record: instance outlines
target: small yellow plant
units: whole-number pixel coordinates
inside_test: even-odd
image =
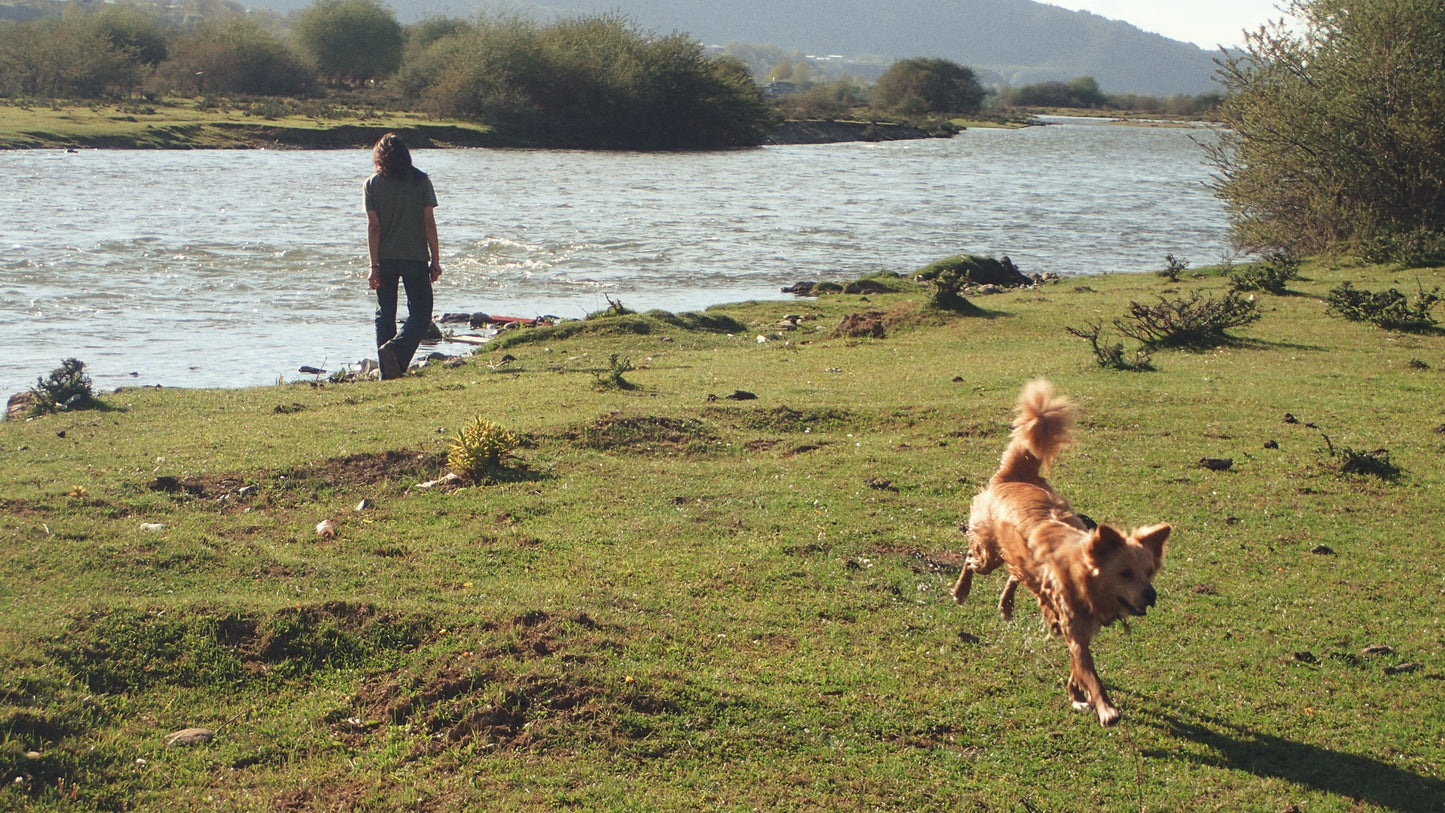
[[[477,416],[472,423],[458,431],[450,446],[447,463],[449,470],[461,477],[474,481],[480,481],[487,471],[497,468],[503,459],[511,454],[517,443],[516,436],[499,425]]]

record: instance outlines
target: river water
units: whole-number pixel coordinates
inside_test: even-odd
[[[574,317],[607,307],[608,296],[634,309],[696,310],[741,299],[790,298],[778,289],[801,280],[847,281],[878,270],[906,272],[954,253],[1008,254],[1023,271],[1078,275],[1159,270],[1168,252],[1198,267],[1228,258],[1225,210],[1208,189],[1199,128],[1154,128],[1076,119],[1061,125],[1014,130],[971,129],[950,140],[772,147],[719,153],[633,153],[521,150],[418,150],[414,161],[435,180],[445,274],[437,285],[436,311]],[[72,356],[85,362],[99,392],[122,386],[232,387],[299,379],[302,364],[332,370],[375,355],[361,191],[370,166],[368,151],[145,151],[0,151],[0,348],[0,398],[9,398]]]

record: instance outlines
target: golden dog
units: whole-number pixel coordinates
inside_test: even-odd
[[[1005,563],[1010,573],[998,606],[1005,620],[1012,617],[1015,590],[1021,582],[1037,596],[1044,619],[1052,633],[1065,638],[1072,665],[1066,688],[1074,709],[1094,709],[1102,726],[1114,725],[1121,714],[1109,701],[1094,664],[1089,644],[1102,627],[1129,616],[1143,616],[1157,601],[1152,579],[1161,566],[1164,545],[1172,529],[1167,523],[1143,527],[1127,535],[1104,524],[1092,531],[1040,474],[1072,440],[1074,407],[1067,399],[1055,396],[1052,385],[1042,379],[1027,383],[1020,396],[1009,444],[987,488],[973,499],[967,533],[970,546],[965,565],[953,589],[953,599],[961,604],[969,594],[973,573],[988,574]]]

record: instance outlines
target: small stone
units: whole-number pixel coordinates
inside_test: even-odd
[[[1413,662],[1408,662],[1398,665],[1385,667],[1384,671],[1385,675],[1405,674],[1413,672],[1421,668],[1421,664]]]
[[[161,523],[142,523],[140,527],[142,531],[153,533],[163,530],[166,526]]]
[[[1223,471],[1228,470],[1232,467],[1233,459],[1213,458],[1204,457],[1199,460],[1199,465],[1204,468],[1215,471]]]
[[[187,728],[168,734],[166,741],[166,747],[177,746],[188,746],[210,742],[214,737],[216,732],[205,728]]]
[[[1381,655],[1390,654],[1394,652],[1393,648],[1387,645],[1374,644],[1364,647],[1359,653],[1361,656],[1370,657]]]

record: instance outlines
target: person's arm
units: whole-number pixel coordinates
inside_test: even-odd
[[[367,232],[370,269],[368,280],[369,287],[374,290],[378,288],[380,284],[379,267],[379,251],[381,235],[381,226],[378,213],[374,210],[367,210],[368,223]]]
[[[424,224],[426,239],[431,257],[430,270],[430,278],[434,282],[441,276],[442,270],[440,262],[438,230],[434,215],[434,207],[425,207],[424,212]]]

